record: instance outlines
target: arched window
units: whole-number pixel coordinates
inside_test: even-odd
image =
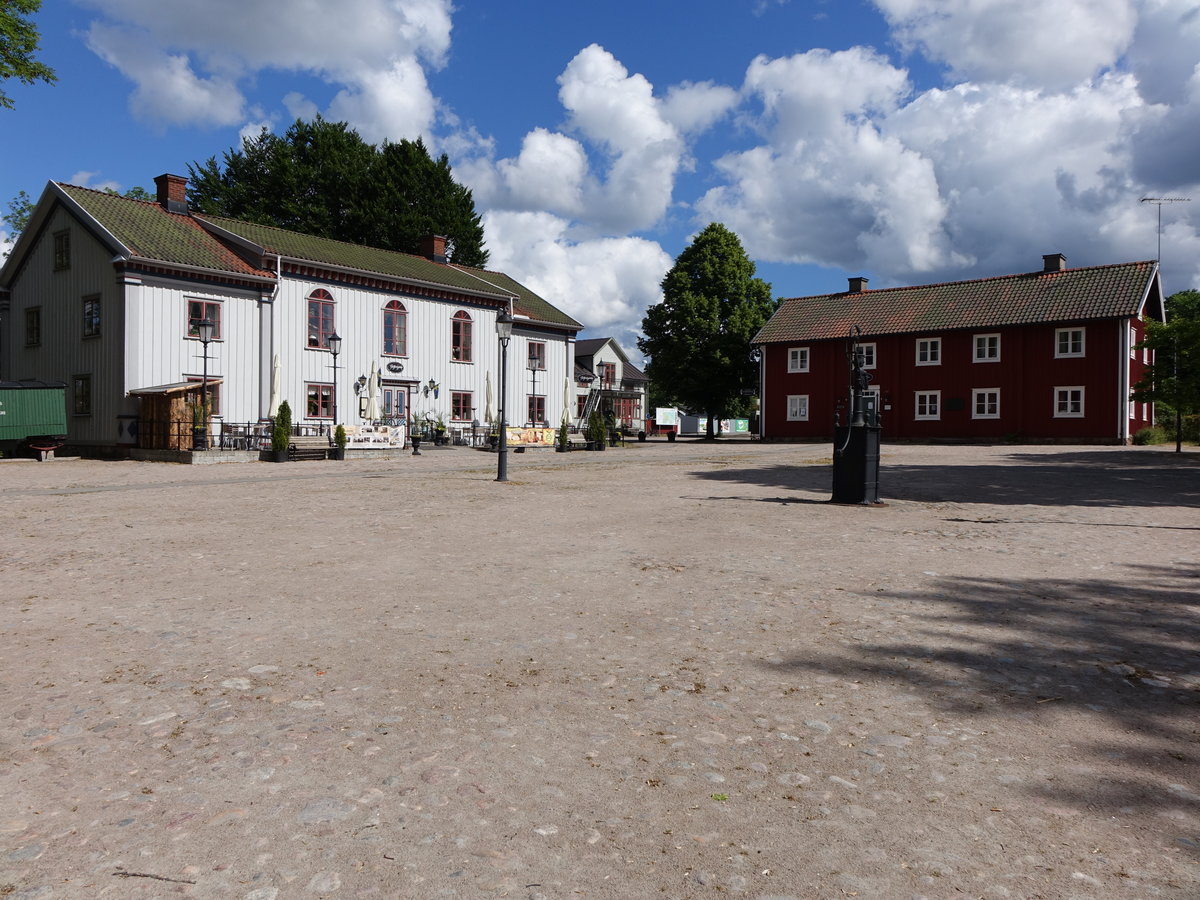
[[[385,305],[383,312],[383,347],[382,351],[384,355],[408,356],[407,341],[407,313],[405,307],[398,301],[394,300]]]
[[[328,337],[335,332],[334,317],[334,303],[332,295],[326,289],[316,289],[308,296],[308,347],[315,348],[328,349]]]
[[[460,310],[454,314],[452,321],[452,360],[462,362],[472,362],[472,321],[470,316],[467,312]]]

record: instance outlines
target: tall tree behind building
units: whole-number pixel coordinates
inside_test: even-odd
[[[367,143],[345,123],[326,122],[319,116],[312,122],[297,120],[282,137],[263,130],[257,137],[243,139],[242,149],[225,151],[221,165],[213,156],[202,164],[189,165],[189,204],[197,210],[338,240],[416,254],[422,238],[434,234],[448,237],[448,255],[454,263],[483,267],[488,259],[480,216],[476,212],[470,190],[454,181],[447,156],[433,160],[422,141],[384,142],[380,148]]]
[[[23,83],[31,85],[38,80],[53,84],[57,79],[54,70],[34,58],[34,53],[39,49],[40,35],[33,23],[27,18],[40,9],[42,0],[4,0],[0,5],[0,81],[16,78]],[[12,109],[15,102],[0,88],[0,108]]]
[[[642,322],[643,337],[638,340],[639,349],[650,358],[646,372],[656,395],[708,416],[708,437],[715,437],[714,419],[728,415],[738,406],[741,389],[757,386],[757,368],[750,358],[750,340],[766,322],[776,307],[769,284],[755,276],[756,267],[746,254],[737,235],[720,224],[712,223],[680,254],[662,282],[663,301],[649,308]]]

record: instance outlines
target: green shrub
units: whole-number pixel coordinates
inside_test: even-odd
[[[342,424],[338,424],[334,433],[334,441],[337,447],[344,450],[348,441],[348,437],[344,427]]]
[[[589,417],[586,432],[586,438],[589,442],[598,443],[602,446],[606,443],[607,431],[605,420],[603,415],[599,409],[594,409]]]
[[[272,433],[272,449],[277,452],[288,450],[291,443],[292,413],[289,403],[285,400],[280,405],[276,413],[275,422]]]
[[[1136,445],[1154,445],[1166,443],[1168,439],[1166,432],[1159,426],[1145,427],[1139,430],[1133,435],[1132,442]]]

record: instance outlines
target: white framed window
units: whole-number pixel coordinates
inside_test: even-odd
[[[874,369],[876,366],[876,343],[863,343],[859,345],[863,352],[864,364],[864,369]]]
[[[1128,418],[1135,420],[1137,419],[1137,405],[1136,401],[1130,400],[1128,403]]]
[[[1129,329],[1130,359],[1137,359],[1137,350],[1136,345],[1138,342],[1137,328],[1132,324],[1130,324]]]
[[[1054,387],[1054,417],[1084,417],[1085,388],[1081,386]]]
[[[972,419],[1000,419],[1000,388],[989,388],[987,389],[972,389]]]
[[[795,347],[788,349],[788,360],[787,371],[790,373],[809,372],[809,347]]]
[[[809,415],[808,395],[788,395],[787,400],[787,421],[808,421]]]
[[[1062,358],[1081,357],[1085,356],[1085,328],[1060,328],[1055,331],[1055,358]]]
[[[941,338],[924,338],[916,340],[916,352],[915,365],[924,366],[941,365]]]
[[[974,362],[1000,362],[1000,350],[1001,336],[997,333],[991,334],[979,334],[974,336]]]
[[[940,420],[941,391],[915,392],[915,420]]]

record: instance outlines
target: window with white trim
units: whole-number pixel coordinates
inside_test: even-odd
[[[322,383],[306,383],[306,414],[308,418],[333,418],[333,385]]]
[[[788,395],[787,400],[787,421],[808,421],[809,415],[809,395]]]
[[[940,420],[940,407],[941,391],[915,392],[915,420]]]
[[[788,349],[788,362],[787,371],[790,373],[801,373],[809,371],[809,347],[795,347]]]
[[[456,421],[470,421],[473,416],[474,407],[473,402],[473,392],[468,392],[456,391],[451,393],[451,418]]]
[[[1085,387],[1081,386],[1054,387],[1054,417],[1084,417],[1084,410]]]
[[[1081,357],[1085,356],[1085,328],[1062,328],[1055,331],[1055,358],[1062,358]]]
[[[974,336],[974,362],[1000,362],[1000,346],[1001,336],[997,333],[992,334],[979,334]]]
[[[328,338],[335,333],[334,316],[334,301],[330,292],[319,287],[308,296],[308,338],[307,347],[317,349],[328,349]]]
[[[83,298],[83,337],[94,337],[101,335],[101,300],[99,295]]]
[[[863,350],[864,369],[874,369],[876,366],[876,343],[862,343],[858,345]]]
[[[383,339],[382,354],[389,356],[408,356],[407,337],[407,311],[404,305],[398,300],[391,300],[383,307]]]
[[[1137,359],[1137,350],[1136,345],[1138,342],[1138,336],[1136,326],[1130,323],[1129,329],[1130,359]]]
[[[527,368],[533,370],[545,370],[546,366],[546,346],[544,342],[530,341],[527,345]]]
[[[527,421],[533,425],[546,425],[546,399],[544,395],[535,395],[531,394],[527,396]]]
[[[73,414],[78,416],[91,415],[92,409],[91,374],[86,374],[72,375],[72,408]]]
[[[920,366],[940,365],[941,359],[941,338],[936,338],[916,339],[916,354],[915,365]]]
[[[472,321],[471,317],[464,309],[456,312],[452,318],[452,352],[451,357],[453,361],[462,362],[471,362],[473,358]]]
[[[218,302],[211,302],[193,299],[187,299],[188,327],[187,336],[193,338],[200,338],[199,325],[201,321],[207,320],[213,323],[214,327],[212,335],[213,340],[222,340],[222,325],[221,318],[222,304]]]
[[[972,389],[972,419],[1000,419],[1000,388],[992,389]]]

